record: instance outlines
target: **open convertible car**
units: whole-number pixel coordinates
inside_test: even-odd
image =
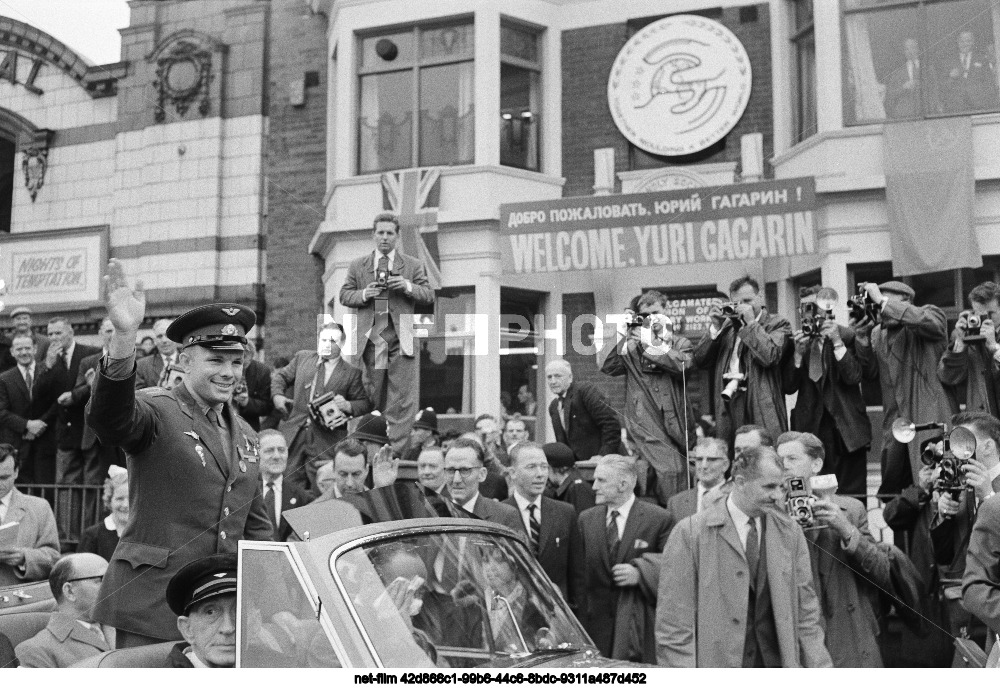
[[[244,541],[239,544],[237,656],[238,667],[383,667],[400,668],[555,667],[574,668],[635,666],[602,658],[560,594],[517,534],[505,527],[471,517],[451,503],[408,483],[294,509],[283,514],[299,539],[285,543]],[[88,666],[162,666],[172,642],[130,650],[116,650],[84,662]]]

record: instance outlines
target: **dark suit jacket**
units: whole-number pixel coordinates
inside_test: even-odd
[[[576,461],[587,461],[596,455],[604,455],[618,452],[620,448],[621,428],[617,415],[607,399],[599,389],[589,383],[581,382],[572,382],[566,393],[568,408],[565,414],[569,416],[569,428],[565,428],[563,420],[560,416],[558,399],[554,399],[549,405],[549,413],[557,441],[567,445],[573,450]]]
[[[104,353],[100,351],[95,354],[89,355],[81,361],[77,378],[73,391],[73,404],[84,409],[91,396],[91,387],[86,378],[86,374],[89,370],[96,369]],[[90,449],[96,442],[96,436],[93,431],[85,421],[81,445],[82,449]]]
[[[260,430],[260,418],[269,415],[274,408],[271,391],[271,368],[257,360],[252,360],[244,372],[244,381],[246,385],[249,398],[247,405],[239,409],[239,413],[250,425],[256,431]]]
[[[796,405],[791,414],[791,429],[802,432],[818,433],[825,410],[831,415],[848,451],[853,452],[871,444],[871,428],[861,390],[862,368],[853,351],[854,333],[848,327],[838,326],[848,352],[837,362],[833,349],[833,344],[828,340],[823,341],[822,357],[824,374],[817,384],[809,378],[809,368],[812,355],[811,348],[805,352],[801,367],[795,368],[793,355],[789,355],[783,371],[783,391],[788,395],[798,393]]]
[[[566,600],[575,608],[579,597],[585,594],[582,549],[577,526],[577,514],[572,505],[543,496],[541,506],[539,547],[537,559],[551,580],[558,586]],[[511,497],[503,502],[518,511],[520,530],[530,543],[530,538],[520,514],[515,497]]]
[[[521,520],[516,508],[512,508],[506,504],[480,494],[472,512],[476,516],[484,520],[504,525],[512,529],[517,535],[522,535],[524,530]]]
[[[404,254],[397,247],[392,271],[412,283],[412,295],[402,291],[388,290],[389,314],[398,336],[400,353],[405,356],[414,356],[413,335],[413,322],[401,325],[400,315],[413,315],[416,305],[430,305],[434,304],[435,292],[430,287],[423,264],[418,258]],[[342,305],[357,310],[357,325],[352,333],[348,327],[348,336],[355,335],[355,344],[351,357],[345,356],[353,366],[360,367],[368,333],[374,323],[374,301],[363,301],[363,292],[368,284],[375,281],[375,258],[374,251],[352,261],[339,296]]]
[[[44,368],[36,362],[32,397],[29,402],[27,386],[19,368],[15,367],[0,374],[0,442],[10,443],[19,450],[22,466],[27,466],[30,458],[42,454],[55,456],[55,426],[57,411],[52,386],[47,384],[45,378],[40,372]],[[42,420],[50,426],[37,438],[31,441],[23,439],[28,420]]]
[[[995,496],[984,501],[980,507],[972,533],[968,550],[964,575],[962,581],[962,604],[966,610],[974,615],[987,625],[992,633],[1000,633],[1000,553],[1000,529],[997,525],[1000,521],[1000,499]]]
[[[167,640],[179,637],[174,613],[167,606],[163,591],[171,577],[185,564],[213,553],[236,553],[239,539],[272,540],[272,528],[263,506],[256,434],[229,404],[222,411],[229,427],[232,452],[227,454],[217,429],[212,427],[184,384],[170,391],[155,387],[136,392],[134,374],[123,380],[112,380],[101,370],[98,375],[88,408],[88,420],[101,442],[119,444],[128,455],[131,514],[105,576],[94,618],[120,629]]]
[[[158,386],[164,367],[163,358],[157,349],[152,354],[138,360],[136,364],[137,369],[136,380],[136,388],[140,389]],[[175,354],[175,361],[176,359],[179,354]]]
[[[338,363],[326,385],[317,373],[319,357],[316,351],[300,350],[287,365],[272,372],[270,392],[272,398],[279,394],[293,399],[293,406],[289,417],[279,423],[278,430],[284,435],[289,448],[293,449],[285,475],[299,486],[310,490],[315,468],[313,467],[308,478],[303,467],[309,459],[321,454],[347,436],[346,425],[334,430],[329,430],[312,422],[308,413],[308,405],[313,398],[329,393],[340,394],[351,403],[351,416],[359,417],[371,410],[372,406],[365,392],[360,371],[352,367],[342,360]],[[314,392],[313,387],[314,383],[320,388]]]
[[[56,440],[58,449],[79,449],[82,445],[85,419],[84,405],[72,403],[67,406],[58,406],[57,411]],[[99,349],[76,342],[69,368],[65,366],[65,362],[61,356],[49,372],[56,397],[65,392],[72,392],[75,388],[82,361],[91,355],[101,353]]]
[[[697,509],[697,486],[675,495],[669,499],[666,507],[669,517],[669,530],[672,530],[675,525],[685,518],[696,513]]]
[[[0,372],[5,372],[16,365],[16,361],[10,351],[11,341],[14,333],[10,332],[2,337],[3,344],[0,347]],[[35,332],[33,334],[36,346],[36,362],[40,362],[45,359],[50,342],[49,338],[45,335]]]
[[[578,515],[596,504],[596,499],[593,489],[576,468],[571,468],[566,478],[561,484],[554,488],[549,483],[546,487],[545,495],[572,505],[576,511]]]
[[[77,552],[87,552],[97,554],[110,562],[119,541],[119,537],[116,529],[108,529],[103,520],[87,528],[82,532],[80,542],[77,548]]]
[[[613,560],[609,553],[606,525],[608,514],[607,505],[600,504],[582,513],[579,518],[579,532],[583,543],[586,597],[581,606],[581,621],[602,654],[612,658],[617,629],[615,622],[621,589],[614,585],[612,566],[622,563],[637,565],[644,554],[662,552],[669,534],[669,517],[666,510],[636,498],[627,518],[616,556]],[[646,600],[647,607],[655,610],[656,598]]]
[[[307,491],[283,478],[282,483],[282,497],[280,510],[281,514],[288,510],[298,508],[307,505],[313,500],[313,496]],[[279,513],[279,524],[276,541],[285,541],[292,532],[292,528]]]

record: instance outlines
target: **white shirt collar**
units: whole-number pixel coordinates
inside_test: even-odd
[[[0,519],[5,519],[11,503],[14,492],[13,488],[2,498],[0,498]]]
[[[743,512],[735,503],[731,493],[726,502],[727,508],[739,535],[741,543],[746,547],[746,543],[750,528],[750,517]],[[760,517],[754,519],[757,526],[758,540],[760,537]]]
[[[35,362],[33,358],[32,361],[26,366],[22,366],[21,364],[17,364],[20,371],[21,371],[22,377],[24,376],[26,372],[30,372],[33,374],[35,367]]]
[[[105,528],[110,531],[116,531],[117,529],[115,523],[113,514],[109,514],[103,521]]]
[[[195,653],[192,646],[190,646],[184,650],[183,653],[188,659],[192,664],[194,668],[209,668],[205,663],[201,661]]]
[[[470,500],[463,504],[459,504],[460,507],[469,512],[472,513],[479,498],[480,494],[478,490]]]
[[[519,511],[527,513],[529,505],[534,504],[538,509],[539,513],[540,513],[542,498],[541,500],[541,495],[537,496],[533,501],[530,501],[524,497],[516,490],[514,492],[514,499],[518,506]]]
[[[73,353],[75,349],[75,339],[68,348],[64,351],[61,355],[64,359],[68,357],[71,361],[72,359]]]
[[[276,490],[280,490],[282,483],[283,475],[279,475],[275,478],[272,478],[273,485]],[[265,474],[261,473],[262,483],[265,487],[267,484],[268,478]]]
[[[617,509],[622,524],[626,523],[631,509],[634,504],[636,499],[634,494],[630,494],[629,498],[619,507]],[[608,513],[609,517],[612,510],[609,506]]]
[[[385,254],[388,259],[388,265],[390,270],[393,268],[395,260],[396,252],[394,248],[387,254]],[[373,269],[376,270],[378,269],[378,263],[380,258],[383,254],[376,249],[373,252],[374,265]]]

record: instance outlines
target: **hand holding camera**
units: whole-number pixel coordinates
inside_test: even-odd
[[[367,301],[371,300],[379,296],[382,292],[382,288],[378,286],[378,282],[370,282],[366,287],[363,292],[363,299]]]
[[[809,349],[811,338],[801,330],[797,330],[793,335],[795,360],[797,365],[801,364],[802,360]]]
[[[742,303],[736,305],[736,313],[740,318],[743,324],[749,325],[755,320],[756,316],[754,312],[752,304]]]
[[[955,516],[960,511],[960,502],[952,498],[950,494],[946,492],[939,494],[937,504],[938,511],[943,518],[949,518]]]
[[[839,327],[835,321],[831,319],[827,319],[823,323],[820,329],[821,335],[830,341],[835,348],[844,344],[841,336]]]
[[[971,458],[965,462],[963,467],[965,484],[973,488],[979,500],[981,501],[987,498],[993,492],[991,482],[989,479],[986,466],[975,458]]]
[[[853,526],[844,515],[843,509],[828,498],[817,498],[812,506],[813,514],[818,525],[833,528],[840,535],[841,539],[846,540],[850,538],[853,532]]]

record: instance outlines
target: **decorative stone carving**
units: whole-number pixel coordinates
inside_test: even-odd
[[[36,131],[31,139],[22,149],[22,169],[25,180],[25,185],[33,203],[39,191],[43,185],[47,167],[48,152],[52,131],[42,129]]]
[[[207,116],[211,108],[210,85],[214,77],[212,73],[213,54],[219,47],[218,43],[209,37],[190,31],[185,31],[173,35],[164,40],[148,59],[156,63],[156,76],[154,83],[158,96],[154,116],[156,122],[165,122],[167,109],[172,107],[180,117],[184,117],[192,107],[196,107],[198,115]]]

